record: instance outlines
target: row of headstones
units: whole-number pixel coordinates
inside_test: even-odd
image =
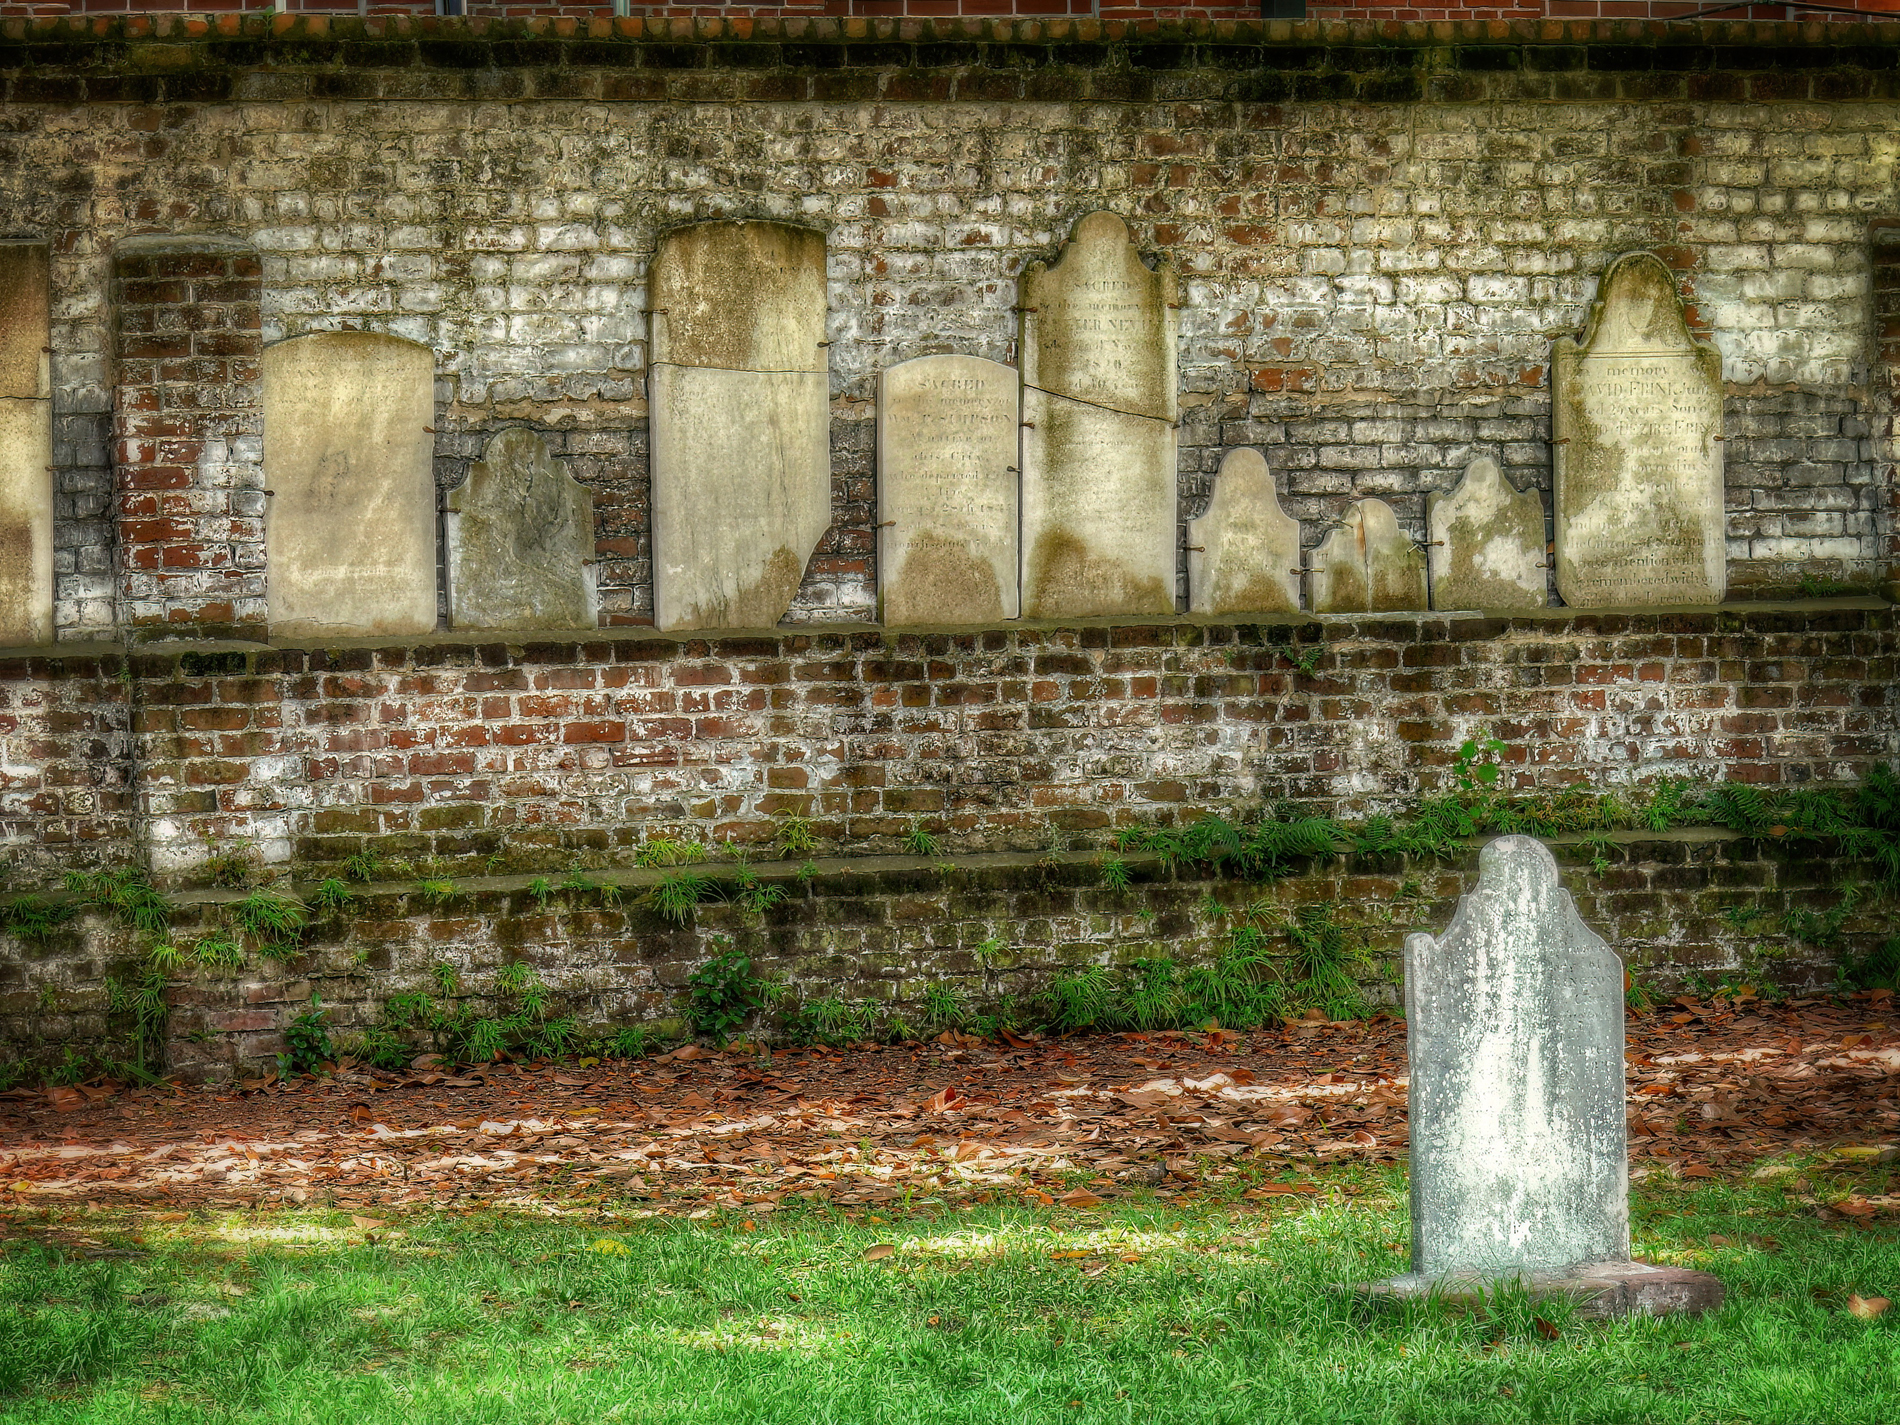
[[[1177,279],[1166,261],[1150,269],[1116,214],[1083,217],[1054,264],[1032,263],[1021,279],[1020,369],[959,354],[917,358],[882,373],[877,416],[881,614],[892,626],[1173,614],[1177,556]],[[744,219],[691,224],[662,235],[651,272],[649,397],[655,621],[662,628],[771,627],[786,613],[831,519],[825,236],[814,230]],[[1691,339],[1673,276],[1653,255],[1630,254],[1606,273],[1582,344],[1559,340],[1554,365],[1556,586],[1573,606],[1712,603],[1725,593],[1720,355]],[[323,332],[272,344],[262,361],[270,625],[282,634],[425,633],[436,626],[433,352],[375,333]],[[1430,563],[1381,500],[1361,500],[1306,559],[1307,606],[1317,612],[1533,607],[1546,603],[1544,509],[1538,492],[1516,490],[1484,459],[1428,508]],[[450,622],[469,628],[577,628],[595,623],[592,500],[529,430],[500,433],[445,505]],[[0,296],[0,523],[23,532],[0,555],[0,602],[11,628],[51,637],[51,437],[45,271],[36,302]],[[1190,609],[1213,615],[1299,610],[1302,542],[1257,451],[1233,451],[1224,462],[1207,512],[1189,524]]]

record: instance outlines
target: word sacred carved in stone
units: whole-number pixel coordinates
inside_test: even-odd
[[[1567,604],[1580,607],[1719,604],[1726,591],[1725,489],[1721,447],[1723,410],[1722,359],[1715,347],[1692,339],[1673,273],[1653,254],[1634,253],[1618,258],[1605,274],[1581,345],[1565,337],[1557,341],[1553,359],[1554,521],[1557,586]]]
[[[878,547],[881,622],[894,626],[983,623],[1018,617],[1018,374],[1013,368],[979,357],[937,354],[901,363],[880,374],[877,415]]]
[[[662,234],[651,273],[649,396],[655,622],[661,629],[766,628],[777,624],[796,596],[812,553],[832,520],[824,233],[776,222],[720,220],[687,225]]]
[[[368,332],[316,332],[275,343],[263,352],[264,468],[271,495],[266,529],[269,622],[273,635],[302,636],[411,634],[434,631],[437,622],[436,497],[433,475],[434,353],[428,348],[395,336]]]
[[[1212,614],[1296,612],[1300,609],[1300,525],[1282,510],[1271,471],[1257,449],[1237,449],[1224,456],[1206,512],[1188,524],[1189,607],[1192,612]]]
[[[50,367],[50,248],[38,242],[0,242],[0,642],[17,645],[50,643],[53,638],[53,460]]]
[[[1054,264],[1031,263],[1021,281],[1022,425],[1022,613],[1031,618],[1172,614],[1175,610],[1178,510],[1176,466],[1177,281],[1171,264],[1147,267],[1120,216],[1103,210],[1081,218]]]
[[[444,504],[450,623],[452,627],[498,629],[582,629],[596,626],[592,493],[561,469],[536,431],[516,427],[494,435],[463,485],[450,492]]]

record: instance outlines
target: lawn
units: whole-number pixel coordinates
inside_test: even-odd
[[[1900,1295],[1897,1232],[1816,1215],[1815,1198],[1885,1192],[1890,1168],[1862,1160],[1764,1178],[1648,1179],[1635,1190],[1636,1249],[1644,1258],[1716,1271],[1730,1286],[1729,1306],[1710,1318],[1584,1322],[1563,1308],[1504,1298],[1477,1315],[1428,1304],[1367,1315],[1329,1285],[1401,1270],[1407,1233],[1402,1170],[1359,1165],[1306,1178],[1316,1193],[1250,1196],[1238,1180],[1217,1199],[1171,1204],[1136,1197],[1089,1210],[1024,1203],[871,1211],[726,1209],[692,1219],[588,1206],[571,1214],[417,1213],[375,1222],[332,1210],[148,1211],[19,1208],[0,1220],[0,1419],[17,1422],[530,1422],[1404,1421],[1879,1422],[1900,1421],[1900,1308],[1868,1321],[1847,1310],[1849,1296]]]

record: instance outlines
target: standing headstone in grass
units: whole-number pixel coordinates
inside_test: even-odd
[[[1533,838],[1506,835],[1482,849],[1478,887],[1464,897],[1444,935],[1408,935],[1405,947],[1405,995],[1408,1026],[1413,1274],[1371,1288],[1376,1295],[1468,1294],[1516,1281],[1536,1295],[1568,1295],[1589,1315],[1701,1311],[1720,1304],[1724,1288],[1707,1274],[1648,1266],[1630,1259],[1624,1065],[1624,972],[1616,953],[1582,921],[1549,850]]]

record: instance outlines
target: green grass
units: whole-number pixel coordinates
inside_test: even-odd
[[[1868,1323],[1846,1314],[1833,1292],[1900,1294],[1900,1258],[1893,1231],[1834,1228],[1762,1184],[1645,1187],[1638,1192],[1637,1247],[1646,1257],[1718,1271],[1732,1291],[1729,1307],[1709,1319],[1582,1323],[1557,1306],[1538,1308],[1560,1333],[1547,1341],[1523,1300],[1470,1316],[1423,1304],[1365,1317],[1327,1285],[1400,1270],[1405,1229],[1400,1176],[1364,1171],[1330,1174],[1321,1197],[1177,1206],[1124,1203],[1090,1212],[1010,1205],[860,1211],[718,1208],[699,1221],[610,1210],[565,1217],[414,1215],[395,1219],[374,1244],[340,1212],[267,1210],[166,1225],[68,1210],[52,1225],[17,1210],[0,1275],[0,1420],[13,1421],[457,1422],[932,1422],[1593,1421],[1889,1425],[1900,1416],[1900,1310]],[[1707,1234],[1778,1239],[1779,1249],[1708,1246]],[[82,1239],[132,1255],[88,1261]],[[898,1251],[868,1264],[863,1249],[882,1241]]]

